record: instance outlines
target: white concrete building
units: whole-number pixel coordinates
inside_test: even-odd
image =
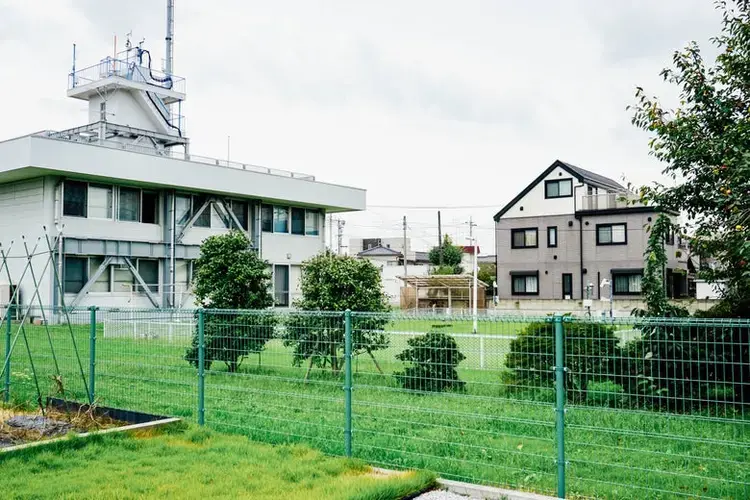
[[[57,269],[62,277],[66,305],[87,306],[194,307],[190,289],[192,262],[198,257],[200,244],[206,237],[236,228],[244,231],[263,259],[272,264],[275,299],[279,306],[287,306],[298,289],[301,263],[325,249],[325,214],[365,209],[365,190],[319,182],[313,176],[191,155],[180,110],[185,94],[185,80],[170,73],[152,70],[149,52],[128,42],[125,51],[82,70],[72,70],[67,96],[89,102],[89,124],[60,132],[46,131],[0,142],[0,242],[6,251],[15,239],[9,263],[12,284],[20,286],[21,303],[30,303],[34,289],[29,273],[19,282],[25,263],[21,235],[30,240],[30,247],[45,231],[53,241],[53,264],[41,273],[50,252],[42,252],[33,259],[42,302],[53,306],[61,303],[53,280]],[[8,290],[7,274],[1,268],[0,289]],[[42,238],[39,251],[48,249]]]

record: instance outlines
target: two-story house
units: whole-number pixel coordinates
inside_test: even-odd
[[[659,212],[659,208],[636,203],[634,195],[614,180],[558,160],[551,165],[495,215],[498,295],[500,299],[577,299],[609,297],[610,291],[615,297],[636,299],[640,297],[645,251],[648,238],[647,226]],[[680,249],[673,236],[666,243],[666,252],[669,260],[666,271],[668,293],[670,297],[687,296],[686,274],[680,271],[687,270],[687,252]],[[599,286],[606,278],[612,288]]]
[[[312,176],[229,161],[191,155],[180,108],[185,96],[185,79],[151,68],[149,51],[127,44],[125,52],[69,74],[68,96],[89,103],[89,124],[60,132],[46,131],[0,142],[0,241],[7,250],[12,239],[16,241],[9,264],[11,277],[12,285],[20,286],[22,304],[32,303],[34,288],[30,273],[23,274],[25,262],[21,239],[24,235],[32,242],[46,232],[55,241],[53,266],[44,267],[48,252],[44,242],[33,260],[42,303],[49,305],[61,304],[52,272],[59,270],[67,305],[83,306],[194,307],[194,299],[190,292],[192,264],[198,256],[203,239],[235,228],[243,231],[260,256],[271,264],[275,301],[280,307],[289,305],[298,286],[301,263],[325,249],[325,214],[365,209],[365,190],[316,181]],[[10,285],[4,272],[0,284]]]

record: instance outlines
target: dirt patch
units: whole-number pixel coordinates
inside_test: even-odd
[[[124,423],[105,416],[96,415],[92,410],[84,411],[68,412],[49,407],[43,416],[40,411],[30,412],[15,408],[0,408],[0,448],[6,448],[12,446],[59,437],[71,432],[83,433],[125,425]]]

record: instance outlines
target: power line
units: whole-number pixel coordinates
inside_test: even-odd
[[[477,205],[455,206],[426,206],[392,205],[368,205],[367,208],[401,209],[414,210],[445,210],[468,209],[498,209],[498,205]]]

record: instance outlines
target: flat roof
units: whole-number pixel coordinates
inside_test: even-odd
[[[398,278],[403,281],[406,285],[421,288],[469,288],[473,287],[473,275],[462,274],[460,275],[440,275],[418,276],[399,276]],[[477,279],[478,286],[487,288],[487,284]]]
[[[300,178],[254,170],[247,170],[230,166],[156,155],[87,143],[74,142],[37,135],[31,135],[0,142],[0,184],[47,175],[56,175],[87,180],[94,180],[223,195],[227,196],[258,199],[272,203],[285,203],[324,208],[330,212],[360,211],[366,209],[366,191],[362,189],[316,181],[308,177]]]

